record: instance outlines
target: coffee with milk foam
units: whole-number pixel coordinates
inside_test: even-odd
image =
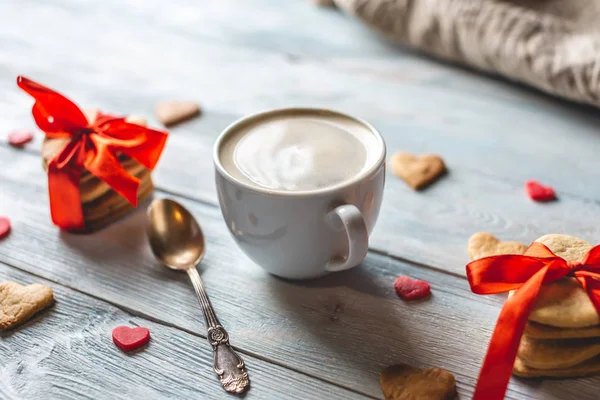
[[[369,128],[350,118],[334,114],[315,114],[287,115],[274,115],[243,124],[225,139],[220,149],[219,156],[222,166],[235,178],[245,183],[262,188],[277,191],[312,191],[335,186],[360,175],[374,165],[381,153],[380,144]]]

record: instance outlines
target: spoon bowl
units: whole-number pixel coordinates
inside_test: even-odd
[[[166,266],[172,269],[185,270],[194,267],[203,259],[205,252],[205,242],[203,232],[195,219],[187,209],[175,201],[168,199],[155,199],[148,209],[148,221],[147,232],[153,255]]]

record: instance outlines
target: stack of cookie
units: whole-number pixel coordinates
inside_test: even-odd
[[[80,195],[84,218],[87,232],[98,230],[110,224],[134,209],[128,201],[113,190],[108,184],[94,176],[84,169],[80,179]],[[128,157],[123,154],[119,154],[118,158],[121,164],[129,173],[140,179],[140,184],[138,192],[138,204],[146,200],[152,193],[154,189],[150,171],[134,159]],[[69,139],[50,139],[46,138],[42,147],[42,154],[43,166],[46,172],[50,161],[67,143]],[[144,117],[132,116],[125,120],[145,127],[146,123]],[[95,121],[97,110],[86,110],[85,114],[89,121]]]
[[[543,285],[537,298],[521,341],[513,371],[515,375],[523,377],[573,377],[600,374],[600,319],[593,304],[585,291],[576,279],[568,277]],[[542,237],[536,241],[545,245],[557,255],[571,262],[581,261],[584,255],[593,247],[590,243],[575,237],[565,235],[551,234]]]

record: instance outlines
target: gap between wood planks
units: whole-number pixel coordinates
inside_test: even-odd
[[[201,334],[169,322],[164,321],[150,315],[124,306],[120,304],[84,291],[70,285],[65,284],[53,279],[48,278],[22,268],[16,265],[2,261],[0,261],[0,265],[15,269],[29,276],[33,276],[40,280],[53,283],[55,285],[63,287],[106,304],[108,304],[117,309],[134,317],[142,318],[163,326],[175,329],[196,337],[207,339],[206,335]],[[233,348],[241,353],[268,363],[320,381],[372,399],[378,400],[380,398],[368,394],[326,379],[320,376],[311,374],[284,364],[275,360],[272,360],[260,354],[232,345]]]

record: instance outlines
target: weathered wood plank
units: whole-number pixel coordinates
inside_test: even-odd
[[[117,0],[96,3],[93,13],[85,13],[81,5],[63,0],[50,4],[42,4],[24,14],[18,5],[1,5],[5,22],[0,27],[0,36],[8,48],[0,56],[0,69],[7,78],[0,83],[0,100],[5,116],[0,123],[0,132],[32,122],[26,112],[31,101],[17,90],[9,77],[24,73],[62,90],[81,103],[124,112],[148,112],[157,98],[196,97],[212,112],[221,112],[236,116],[262,109],[289,104],[333,107],[367,118],[381,128],[392,150],[437,151],[445,156],[451,169],[459,166],[520,185],[528,178],[537,178],[553,185],[559,190],[600,201],[600,186],[588,184],[597,177],[592,164],[600,148],[597,129],[600,117],[596,111],[574,106],[509,84],[441,64],[395,52],[391,59],[361,57],[368,41],[376,48],[378,41],[357,29],[342,33],[344,44],[340,45],[329,31],[353,25],[333,12],[328,12],[298,1],[281,8],[278,2],[264,0],[265,9],[229,2],[211,8],[212,12],[202,12],[204,5],[180,1],[165,7],[155,7],[154,2],[130,8]],[[328,57],[291,61],[287,54],[291,48],[309,52],[320,49]],[[253,29],[262,34],[251,47],[246,41]],[[343,58],[353,41],[357,41],[355,58]],[[238,20],[248,13],[248,28]],[[212,13],[218,18],[216,23],[209,23]],[[186,12],[189,17],[176,23]],[[266,50],[258,43],[269,43]],[[71,30],[79,32],[74,38]]]
[[[424,366],[441,366],[455,372],[462,396],[470,396],[481,360],[502,301],[500,296],[481,297],[470,294],[466,280],[371,253],[360,268],[312,282],[289,282],[272,277],[246,259],[233,243],[216,208],[180,199],[198,218],[206,233],[208,252],[200,270],[218,314],[238,346],[246,351],[310,375],[343,385],[363,394],[379,397],[378,372],[390,363],[403,362]],[[45,188],[41,185],[15,181],[3,176],[0,202],[3,211],[13,218],[14,230],[10,237],[0,243],[0,261],[10,264],[123,307],[133,313],[204,335],[192,290],[185,276],[158,266],[149,253],[144,236],[145,214],[142,209],[115,225],[94,235],[84,236],[58,232],[49,220]],[[599,381],[595,378],[572,381],[513,381],[507,398],[583,396],[594,393]],[[419,303],[404,303],[398,299],[392,288],[393,278],[399,274],[429,280],[435,293],[430,300]],[[11,164],[20,169],[33,162],[33,157],[23,154]],[[35,181],[44,176],[41,172],[29,178]],[[161,293],[161,301],[156,301],[156,293]]]
[[[212,355],[207,342],[203,338],[129,314],[112,305],[15,269],[0,263],[0,281],[11,280],[22,284],[43,283],[53,288],[57,302],[51,308],[16,330],[0,333],[0,399],[155,399],[194,398],[231,399],[231,395],[223,391],[212,369]],[[244,398],[251,399],[293,398],[298,399],[363,399],[363,396],[244,354],[253,387]],[[143,326],[151,330],[151,342],[144,350],[126,355],[115,347],[111,339],[111,330],[118,325]]]

